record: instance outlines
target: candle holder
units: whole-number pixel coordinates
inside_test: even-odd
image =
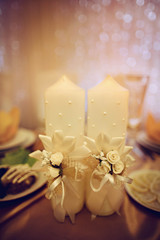
[[[87,146],[90,150],[92,154],[88,161],[88,169],[86,187],[86,205],[88,209],[89,209],[93,216],[99,215],[100,216],[107,216],[119,211],[121,205],[123,201],[124,193],[124,183],[130,183],[133,181],[127,177],[126,172],[127,168],[131,165],[134,160],[129,153],[133,148],[129,146],[125,146],[125,138],[116,137],[112,138],[104,134],[101,134],[97,136],[96,140],[86,137]]]
[[[79,212],[82,208],[84,204],[84,174],[83,167],[80,161],[89,156],[90,150],[81,142],[77,142],[76,138],[72,136],[64,136],[62,130],[56,130],[54,133],[52,138],[48,136],[42,135],[39,136],[42,142],[44,147],[43,151],[38,150],[30,154],[31,157],[35,158],[41,162],[41,166],[38,165],[37,171],[39,170],[44,172],[47,177],[48,183],[48,190],[46,196],[51,202],[55,218],[60,222],[64,222],[65,216],[69,216],[72,223],[74,223],[75,219],[75,214]]]

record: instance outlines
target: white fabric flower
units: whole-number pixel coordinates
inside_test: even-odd
[[[65,136],[63,135],[63,131],[57,129],[54,133],[52,139],[50,136],[42,135],[38,135],[41,140],[43,144],[45,150],[42,151],[38,150],[30,154],[31,157],[36,158],[36,159],[41,161],[44,167],[49,165],[51,160],[52,165],[60,165],[64,158],[67,158],[71,160],[80,160],[87,157],[91,154],[91,152],[88,147],[84,145],[83,141],[77,141],[77,139],[73,136]]]
[[[54,178],[58,177],[60,173],[60,169],[58,168],[56,168],[49,166],[48,169],[51,177]]]
[[[41,165],[42,167],[49,164],[49,159],[43,159],[41,163]]]
[[[52,138],[49,136],[43,135],[39,135],[39,137],[41,140],[44,147],[47,152],[51,152],[53,153],[60,152],[65,155],[73,151],[75,147],[76,139],[74,136],[65,136],[64,138],[63,132],[59,130],[56,130],[54,133]]]
[[[114,164],[120,160],[120,158],[119,154],[117,150],[111,150],[113,151],[109,151],[106,155],[107,159],[109,163]]]
[[[119,154],[120,157],[125,157],[131,151],[133,147],[129,146],[125,146],[125,138],[123,137],[114,137],[112,138],[107,135],[100,133],[102,134],[99,134],[95,141],[94,139],[84,136],[86,144],[86,145],[90,150],[92,154],[99,155],[101,151],[102,152],[106,154],[112,150],[117,150]]]
[[[55,165],[59,166],[62,162],[63,158],[63,154],[61,152],[57,152],[53,154],[52,154],[50,158],[51,163],[53,164],[51,165]]]
[[[101,161],[101,162],[97,167],[98,170],[104,173],[104,174],[109,173],[110,170],[111,172],[111,165],[106,161]]]
[[[104,161],[108,159],[105,157],[104,158],[104,153],[101,151],[99,155],[92,154],[91,156],[99,160],[103,160],[101,161],[105,160]]]
[[[42,161],[41,165],[44,166],[49,164],[50,163],[50,159],[51,153],[46,151],[47,150],[43,150],[41,156]]]
[[[54,133],[52,138],[48,136],[43,135],[39,135],[40,138],[46,151],[53,152],[51,153],[61,152],[65,158],[65,156],[66,156],[70,158],[76,158],[78,159],[88,157],[90,154],[90,150],[81,142],[78,143],[76,137],[72,136],[65,136],[63,135],[63,131],[59,130],[56,130]]]
[[[121,174],[123,172],[124,168],[126,168],[130,166],[134,159],[129,154],[133,147],[131,146],[125,146],[125,138],[123,137],[114,137],[112,138],[107,135],[101,133],[98,136],[95,140],[93,139],[88,137],[84,137],[85,139],[86,146],[91,150],[91,156],[97,159],[101,162],[97,168],[97,169],[101,174],[102,172],[105,174],[107,173],[113,177],[109,172],[113,171],[113,175],[116,175],[116,177],[121,176],[117,174]],[[105,162],[108,162],[109,165],[106,165]],[[123,158],[123,162],[121,161]],[[124,177],[123,180],[124,182]]]
[[[120,161],[116,162],[116,163],[112,165],[113,171],[115,174],[119,174],[123,171],[124,167],[124,163],[121,161]]]
[[[125,163],[126,168],[127,167],[132,166],[132,164],[133,164],[135,160],[131,155],[127,155]]]

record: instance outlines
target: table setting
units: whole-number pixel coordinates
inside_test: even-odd
[[[25,148],[21,141],[16,145],[12,144],[12,149],[6,147],[4,155],[0,160],[1,181],[0,216],[0,224],[4,239],[11,239],[4,227],[8,226],[25,215],[27,211],[29,215],[34,210],[36,216],[29,217],[29,221],[33,222],[35,217],[38,217],[37,224],[33,223],[35,229],[30,234],[31,237],[35,230],[36,239],[40,236],[38,230],[38,225],[42,223],[43,215],[40,219],[37,214],[44,207],[43,213],[46,223],[45,230],[49,230],[53,223],[53,233],[56,233],[57,239],[61,238],[65,235],[59,233],[58,229],[65,229],[64,232],[72,228],[79,232],[79,228],[85,223],[93,230],[95,240],[98,235],[103,237],[104,233],[97,230],[97,224],[103,225],[113,221],[118,221],[119,225],[116,228],[122,227],[125,233],[122,233],[129,239],[134,239],[134,235],[130,226],[133,212],[139,216],[143,216],[150,224],[153,219],[158,224],[160,209],[159,189],[160,183],[160,157],[154,147],[150,148],[141,141],[144,137],[150,141],[155,143],[154,132],[149,131],[151,138],[147,131],[136,131],[135,139],[129,139],[129,128],[125,134],[127,127],[127,114],[128,90],[120,85],[110,76],[109,76],[97,86],[90,90],[88,96],[88,114],[87,135],[83,137],[84,125],[84,91],[73,84],[66,76],[62,76],[56,83],[46,90],[45,95],[44,102],[46,109],[46,116],[45,120],[46,128],[46,134],[40,134],[35,137],[30,149]],[[27,137],[24,129],[17,127],[17,131],[13,137],[14,140],[22,129],[23,140]],[[150,150],[154,155],[154,161],[140,146]],[[140,221],[137,217],[137,230],[141,234]],[[92,235],[87,232],[80,235],[80,239],[87,239],[87,234]],[[21,228],[27,232],[29,222]],[[51,103],[56,101],[58,104],[54,110]],[[135,142],[133,146],[127,145],[130,140]],[[130,208],[134,211],[130,214],[126,208]],[[22,236],[19,232],[15,231],[15,236]],[[49,218],[44,212],[46,211],[50,212]],[[154,235],[159,234],[159,230],[155,230]],[[61,103],[58,99],[63,97],[64,99]],[[102,113],[103,118],[97,119],[97,118]],[[42,233],[40,229],[41,236],[45,236],[46,233]],[[73,127],[78,124],[80,124],[78,128]],[[101,88],[105,91],[103,95]],[[106,115],[111,117],[108,120]],[[81,106],[77,107],[81,101]],[[71,235],[74,239],[76,235]],[[104,100],[102,105],[101,98]],[[77,116],[71,118],[68,116]],[[65,122],[69,122],[66,126]],[[118,124],[117,131],[115,129]],[[139,138],[143,134],[143,138]],[[97,135],[100,132],[104,132]]]
[[[0,2],[0,31],[1,35],[0,46],[0,240],[37,240],[42,239],[53,240],[115,240],[119,239],[134,240],[160,240],[160,110],[159,106],[160,76],[159,66],[160,62],[160,0],[137,0],[132,2],[125,0],[116,0],[42,1],[7,0]]]

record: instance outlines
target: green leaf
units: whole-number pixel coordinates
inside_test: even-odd
[[[0,165],[11,165],[24,164],[28,164],[29,166],[33,166],[33,165],[36,161],[37,160],[29,156],[29,152],[30,153],[28,150],[21,148],[19,148],[19,149],[5,154],[5,157],[0,160]]]
[[[27,158],[27,162],[26,162],[31,168],[37,160],[34,158],[28,156]]]

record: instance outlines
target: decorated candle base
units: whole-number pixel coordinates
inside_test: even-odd
[[[51,199],[51,203],[53,210],[55,218],[60,222],[64,222],[65,218],[65,216],[69,216],[73,224],[75,221],[75,213],[76,215],[79,211],[80,212],[84,205],[84,197],[85,199],[84,192],[84,186],[85,182],[84,181],[84,177],[80,180],[75,180],[71,178],[63,177],[62,180],[64,185],[62,188],[62,183],[60,186],[60,183],[54,191]],[[64,190],[63,188],[64,186]]]
[[[87,157],[90,153],[89,149],[82,143],[76,143],[77,139],[72,136],[64,136],[62,130],[56,130],[53,135],[52,138],[44,135],[39,135],[44,147],[43,151],[37,150],[29,155],[41,161],[41,172],[43,168],[43,170],[46,174],[48,181],[48,190],[46,194],[46,197],[51,200],[55,218],[60,222],[64,222],[66,214],[67,216],[68,214],[73,224],[75,220],[75,214],[79,212],[82,208],[84,204],[84,200],[85,188],[84,166],[80,161]]]
[[[96,140],[86,137],[86,146],[88,146],[93,154],[87,159],[86,163],[88,166],[88,170],[86,184],[86,205],[87,207],[93,215],[105,216],[113,214],[114,212],[118,212],[123,201],[124,195],[124,182],[131,183],[131,179],[126,176],[126,170],[133,160],[129,153],[133,147],[125,146],[125,139],[121,137],[122,138],[111,138],[104,134],[99,134]]]
[[[90,184],[90,180],[89,182],[90,177],[89,176],[86,185],[86,205],[89,211],[94,215],[103,216],[107,216],[119,211],[120,208],[123,202],[124,196],[124,191],[122,186],[116,186],[116,184],[113,184],[109,182],[105,183],[104,185],[99,192],[94,192],[91,187]],[[94,178],[93,183],[95,187],[98,187],[100,182],[98,179],[95,179]]]

